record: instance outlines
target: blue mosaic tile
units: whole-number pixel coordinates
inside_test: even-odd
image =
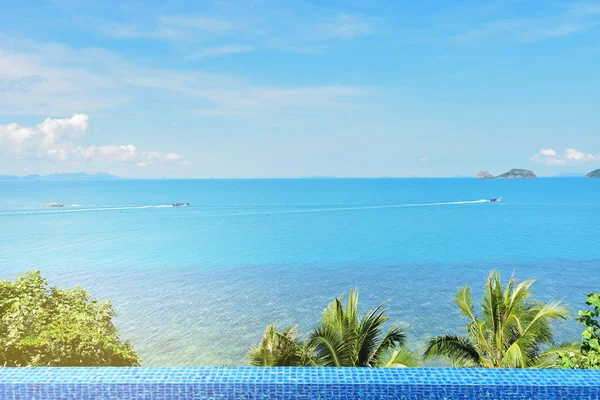
[[[526,400],[569,399],[600,400],[600,371],[579,370],[457,369],[443,368],[389,369],[367,368],[292,368],[218,367],[161,367],[157,368],[0,368],[0,400],[129,400],[237,399],[248,400],[273,399],[326,399],[339,400],[362,399],[403,399],[408,400],[443,399],[491,399]]]

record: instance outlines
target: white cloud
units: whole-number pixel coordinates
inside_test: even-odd
[[[600,160],[600,154],[596,154],[586,153],[570,148],[565,149],[562,156],[559,156],[557,152],[553,149],[550,148],[546,149],[542,149],[532,157],[532,161],[543,162],[547,165],[553,166],[562,165],[567,165],[570,163],[577,163],[595,161]]]
[[[0,154],[22,159],[48,159],[62,162],[71,161],[78,161],[91,162],[98,161],[128,163],[140,166],[178,164],[188,164],[180,154],[171,152],[166,154],[155,151],[139,151],[134,144],[120,145],[93,145],[85,147],[77,145],[74,141],[86,132],[89,126],[89,117],[84,114],[75,114],[71,118],[57,119],[48,118],[38,125],[32,126],[24,126],[14,123],[6,125],[0,125]]]
[[[116,22],[97,18],[85,28],[97,31],[102,35],[119,39],[159,40],[172,44],[175,50],[187,56],[196,52],[198,48],[218,47],[228,42],[241,40],[253,48],[304,52],[321,52],[342,40],[347,40],[372,34],[376,26],[383,22],[381,18],[368,15],[354,9],[352,13],[347,12],[345,7],[334,7],[316,2],[301,3],[290,6],[286,2],[269,1],[241,2],[220,1],[205,5],[199,9],[192,7],[188,14],[174,9],[172,13],[166,14],[164,9],[153,10],[150,6]],[[222,56],[239,52],[219,52]],[[210,53],[199,57],[205,57],[214,55]]]
[[[181,16],[159,17],[159,26],[174,28],[193,28],[201,31],[217,33],[218,32],[225,32],[233,30],[240,29],[240,24],[236,24],[231,18],[213,16],[198,15],[194,16]]]
[[[600,6],[594,2],[577,1],[575,2],[555,2],[547,13],[540,13],[534,16],[493,19],[487,19],[481,23],[481,17],[476,11],[472,16],[478,18],[464,24],[467,29],[452,38],[455,42],[462,43],[496,38],[502,40],[510,39],[522,42],[532,42],[557,38],[578,34],[592,29],[600,25]]]
[[[0,92],[18,93],[27,92],[31,91],[34,87],[42,84],[46,82],[46,78],[42,76],[38,75],[31,75],[27,76],[23,76],[13,79],[0,79]]]
[[[26,39],[12,39],[0,34],[0,114],[7,115],[70,115],[77,111],[89,112],[90,110],[121,105],[128,100],[130,94],[120,89],[118,77],[94,71],[108,65],[118,72],[120,65],[110,52],[92,49],[75,51],[64,46],[56,44],[37,43]]]
[[[565,148],[565,156],[568,160],[583,161],[590,161],[596,159],[596,156],[595,156],[591,154],[587,154],[574,149],[567,148],[566,150]]]
[[[547,165],[556,166],[560,166],[565,165],[567,164],[566,160],[560,158],[556,158],[550,157],[546,159],[545,160],[545,161]]]
[[[327,109],[359,105],[356,101],[368,94],[363,88],[333,85],[293,86],[270,86],[254,83],[238,76],[204,72],[200,70],[189,71],[150,67],[133,63],[104,49],[74,49],[63,45],[11,38],[0,34],[0,90],[11,90],[10,96],[0,96],[0,114],[11,115],[70,115],[76,112],[90,112],[122,106],[138,96],[139,90],[143,90],[145,100],[155,98],[163,101],[166,94],[175,100],[183,100],[191,106],[186,110],[190,115],[213,116],[248,116],[254,114],[264,115],[265,110],[275,110],[279,113],[286,109],[293,113],[299,110],[317,112]],[[219,48],[209,48],[205,55],[248,50],[238,44]]]
[[[227,32],[239,29],[239,24],[235,24],[231,21],[224,18],[201,16],[175,16],[171,17],[159,17],[153,26],[145,26],[135,23],[103,24],[99,30],[109,37],[124,39],[149,39],[172,40],[191,40],[204,34],[223,34]]]
[[[546,156],[556,156],[557,154],[555,150],[550,148],[548,149],[544,149],[540,150],[539,154]]]
[[[342,39],[350,39],[370,34],[373,32],[374,22],[372,19],[353,15],[342,14],[332,21],[322,23],[320,26],[324,32],[334,37]]]
[[[215,47],[211,47],[203,50],[197,53],[196,57],[200,58],[205,57],[215,57],[227,55],[232,54],[236,54],[250,52],[254,50],[253,46],[235,45],[225,45],[227,46]]]

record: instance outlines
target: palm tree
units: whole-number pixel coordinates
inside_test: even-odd
[[[289,328],[282,332],[278,332],[273,325],[268,326],[262,339],[258,346],[252,349],[250,359],[251,365],[262,366],[325,366],[348,367],[405,367],[418,365],[417,357],[404,347],[406,336],[404,328],[393,324],[384,335],[383,326],[389,318],[385,314],[384,302],[361,318],[358,314],[358,289],[351,290],[346,307],[342,306],[342,297],[335,298],[324,311],[318,327],[311,333],[307,342],[303,343],[298,340],[295,328]]]
[[[393,324],[384,335],[383,326],[389,318],[383,315],[387,310],[382,303],[362,317],[358,317],[358,307],[359,293],[356,289],[350,291],[346,308],[342,304],[342,297],[335,298],[323,312],[319,326],[312,332],[306,345],[307,351],[315,361],[316,365],[325,366],[348,367],[399,367],[414,366],[418,363],[416,357],[404,347],[406,339],[405,329]]]
[[[278,332],[275,325],[271,324],[266,329],[262,339],[258,345],[252,349],[249,356],[251,365],[256,366],[305,366],[312,365],[312,361],[305,353],[304,347],[297,337],[296,330],[294,327],[289,327],[282,332]]]
[[[553,345],[551,321],[566,319],[569,313],[559,302],[550,302],[545,304],[529,299],[534,293],[529,289],[536,280],[527,280],[518,284],[513,275],[503,290],[500,280],[500,273],[492,270],[484,287],[485,291],[481,305],[481,316],[475,315],[470,288],[468,285],[458,290],[455,301],[461,312],[469,321],[466,326],[467,336],[444,335],[432,338],[427,344],[424,354],[425,360],[437,356],[447,358],[454,366],[495,368],[502,367],[508,368],[551,367],[556,363],[558,352],[570,348],[571,344]]]

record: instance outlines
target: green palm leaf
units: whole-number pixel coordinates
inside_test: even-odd
[[[353,362],[355,358],[352,343],[344,338],[342,332],[334,326],[321,326],[314,330],[307,345],[313,354],[318,365],[323,366],[332,366],[336,367],[353,366]]]
[[[431,339],[427,345],[424,356],[426,358],[437,356],[447,358],[452,364],[466,366],[525,368],[550,363],[553,353],[542,351],[552,346],[552,321],[565,319],[569,313],[559,302],[542,303],[531,300],[533,293],[530,288],[536,280],[528,280],[518,283],[513,275],[503,289],[499,272],[492,271],[485,282],[480,317],[473,310],[470,286],[459,289],[455,301],[460,311],[469,321],[466,326],[467,335],[463,337],[450,335],[439,336]]]
[[[390,347],[385,353],[380,361],[375,365],[378,367],[383,367],[388,368],[392,367],[399,368],[411,367],[415,367],[419,365],[419,360],[417,355],[413,352],[404,347]]]
[[[447,335],[435,337],[427,342],[423,356],[426,359],[430,359],[434,357],[444,357],[449,359],[454,365],[468,367],[482,366],[481,362],[481,358],[476,348],[469,340],[459,336]]]
[[[358,313],[359,295],[358,288],[350,291],[345,308],[341,296],[330,302],[324,310],[317,328],[312,331],[307,342],[303,345],[296,339],[295,330],[290,328],[282,333],[276,331],[273,325],[267,327],[261,343],[250,352],[250,361],[252,365],[301,365],[347,367],[370,367],[375,366],[398,367],[418,365],[415,355],[404,348],[406,337],[405,328],[393,324],[384,335],[384,328],[388,318],[383,303],[368,312],[361,318]]]

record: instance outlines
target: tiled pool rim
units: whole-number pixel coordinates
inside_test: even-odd
[[[491,399],[581,399],[600,400],[600,370],[469,369],[437,368],[386,369],[372,368],[300,368],[284,367],[268,368],[246,367],[144,367],[140,368],[0,368],[0,400],[90,400],[113,400],[254,399]]]

